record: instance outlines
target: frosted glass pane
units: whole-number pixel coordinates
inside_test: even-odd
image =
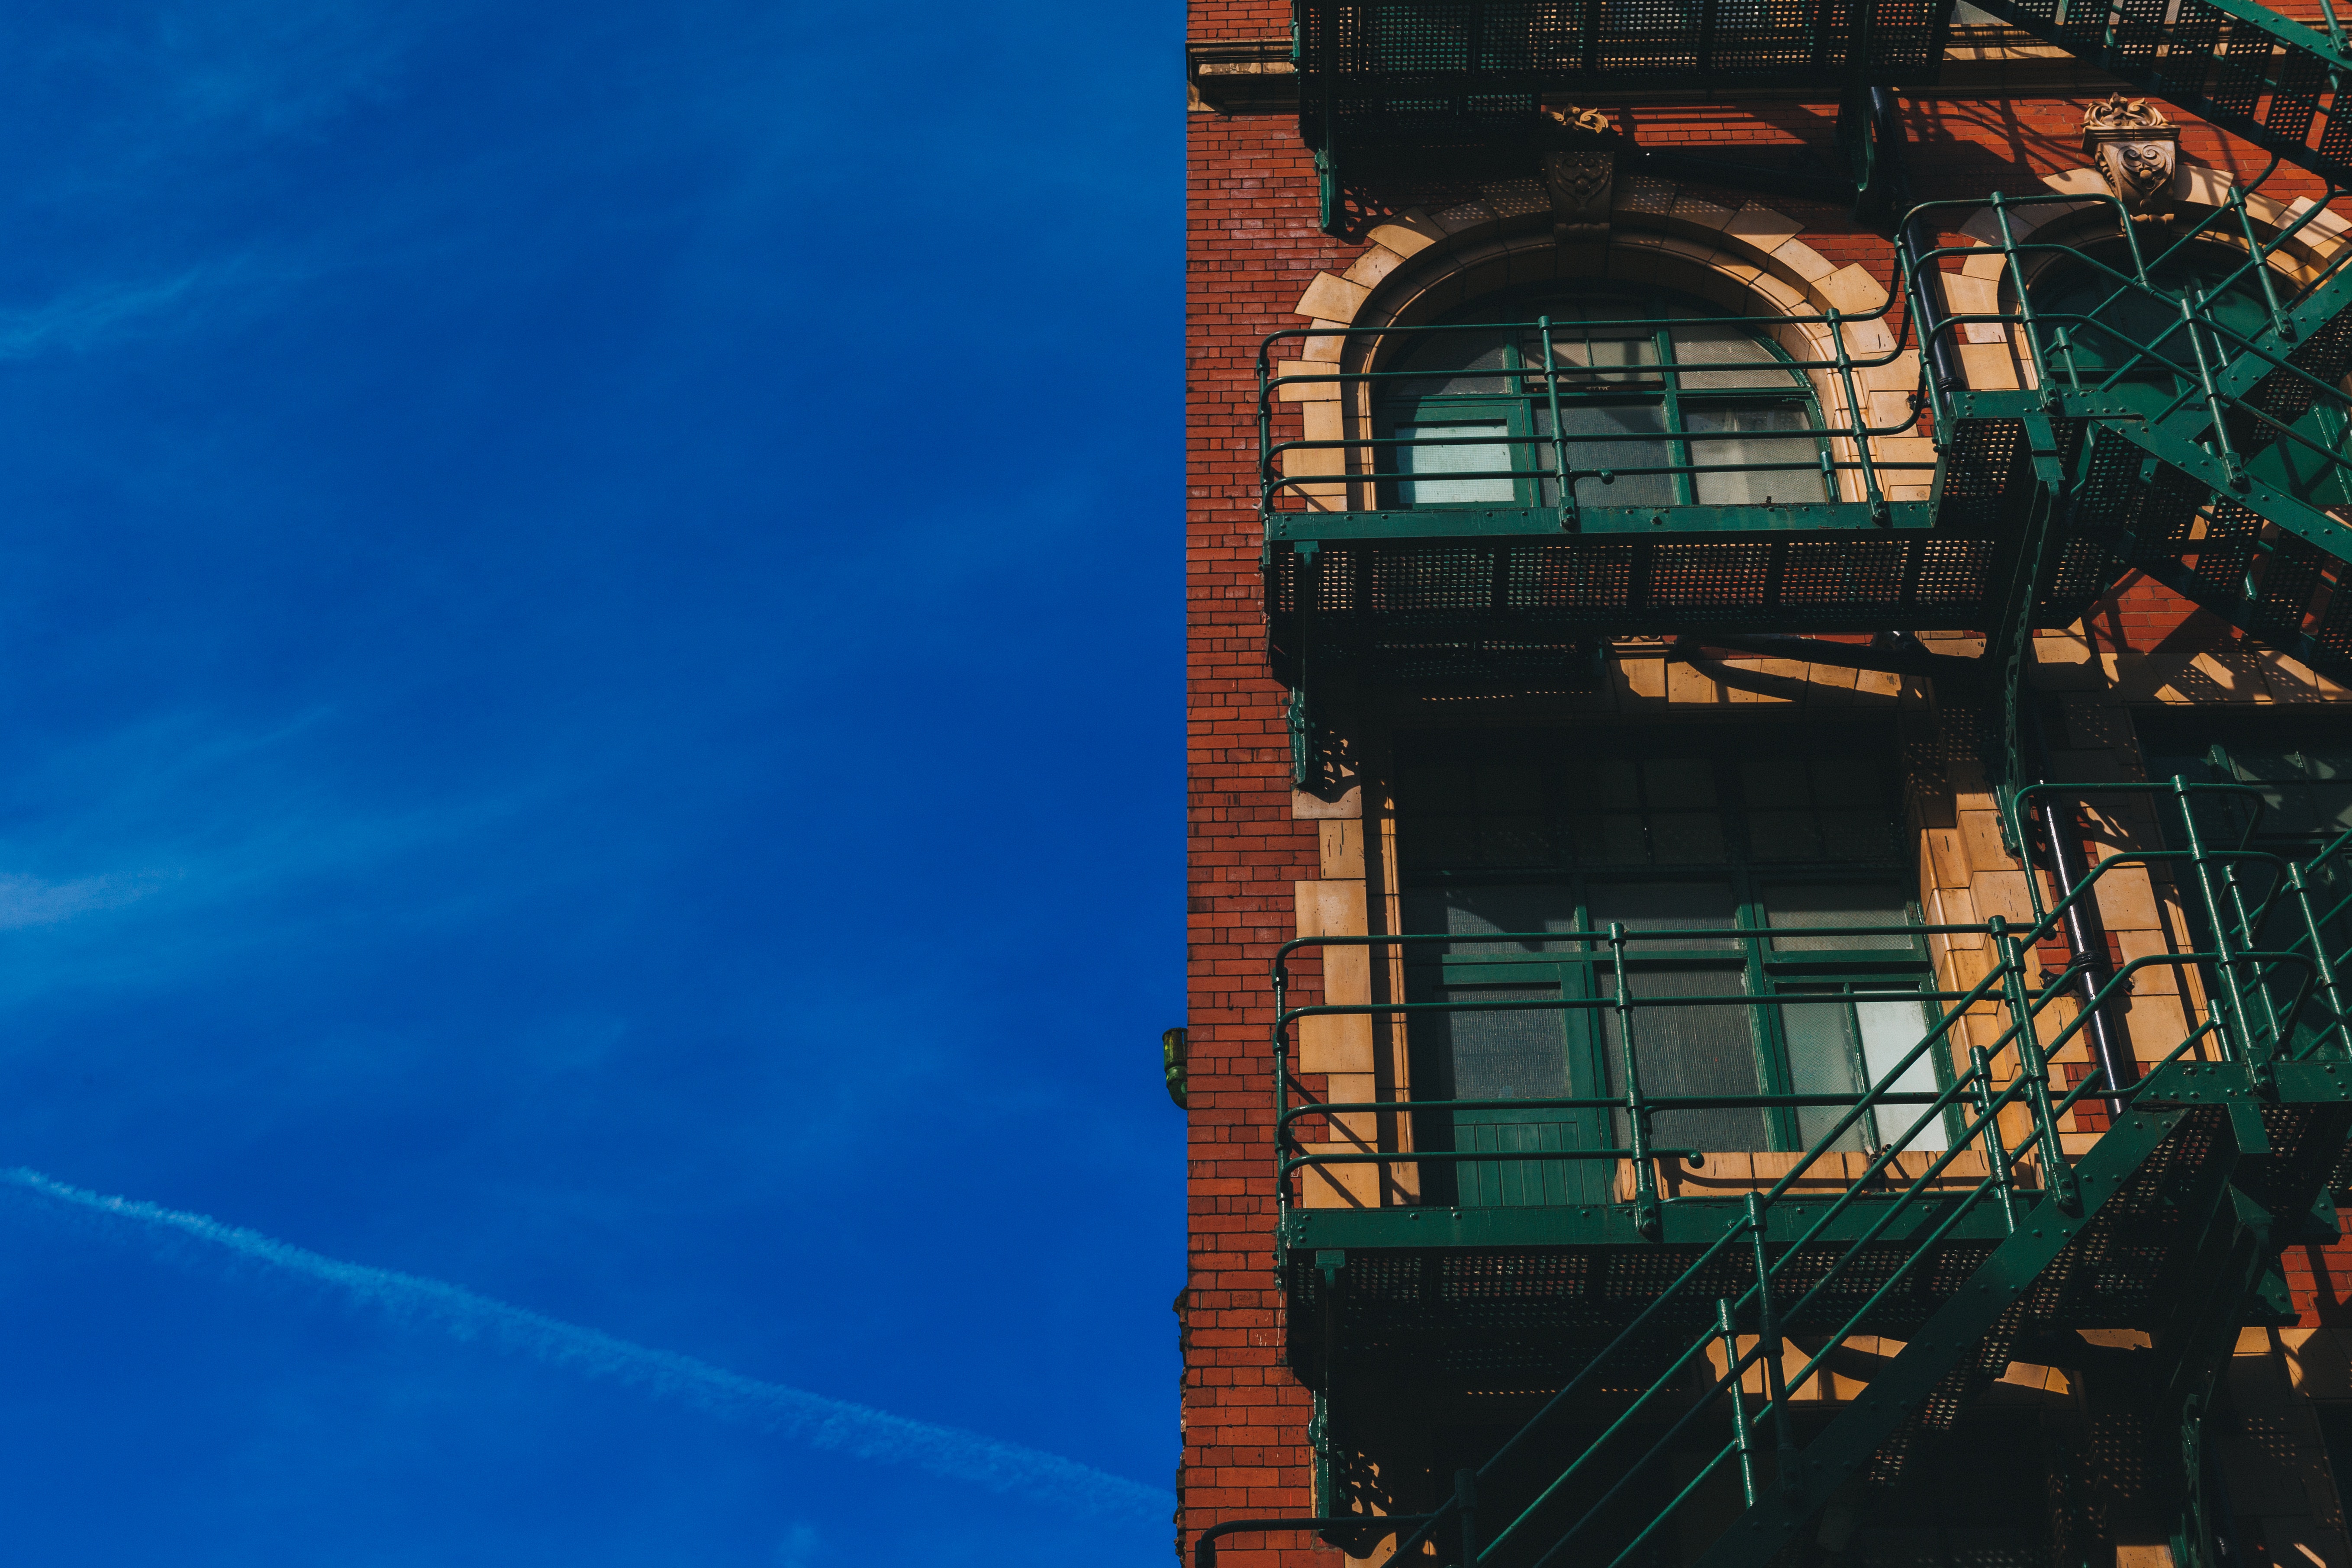
[[[1581,389],[1597,384],[1654,383],[1660,379],[1655,369],[1659,358],[1653,333],[1634,328],[1595,328],[1591,336],[1562,342],[1556,334],[1553,344],[1554,365],[1560,367],[1562,389]],[[1540,363],[1540,348],[1532,342],[1522,350],[1530,364]]]
[[[1436,1093],[1416,1088],[1422,1097],[1503,1102],[1415,1119],[1426,1146],[1499,1153],[1569,1149],[1586,1143],[1578,1111],[1513,1106],[1509,1101],[1563,1097],[1569,1093],[1564,1016],[1559,1010],[1530,1009],[1418,1015],[1411,1026],[1417,1085],[1427,1083]],[[1425,1199],[1444,1203],[1450,1181],[1453,1202],[1463,1206],[1516,1205],[1593,1201],[1590,1174],[1608,1168],[1569,1162],[1503,1162],[1466,1161],[1424,1168]],[[1556,987],[1453,987],[1428,998],[1455,1002],[1544,1000],[1558,996]]]
[[[1572,892],[1568,888],[1548,885],[1453,886],[1408,894],[1405,908],[1407,928],[1413,932],[1438,932],[1473,938],[1495,933],[1568,931],[1575,929],[1576,907]],[[1409,959],[1426,960],[1444,954],[1460,955],[1567,951],[1579,943],[1464,941],[1443,943],[1413,943],[1407,949]]]
[[[1395,447],[1398,471],[1406,475],[1485,474],[1491,477],[1469,479],[1411,478],[1399,481],[1400,500],[1404,505],[1496,502],[1512,502],[1516,498],[1515,482],[1507,471],[1512,468],[1511,448],[1507,444],[1465,444]],[[1506,424],[1499,421],[1471,424],[1399,425],[1393,431],[1398,439],[1412,441],[1507,435]]]
[[[1904,889],[1890,884],[1833,884],[1830,885],[1768,885],[1762,889],[1768,923],[1776,932],[1809,927],[1904,926],[1909,923]],[[1808,937],[1776,935],[1771,945],[1776,952],[1862,950],[1911,950],[1916,940],[1896,931],[1878,935]]]
[[[1724,883],[1654,881],[1638,883],[1595,882],[1590,892],[1592,930],[1604,931],[1611,921],[1621,921],[1629,931],[1720,928],[1727,931],[1734,926],[1734,901],[1729,885]],[[1644,952],[1736,947],[1738,939],[1727,936],[1718,941],[1699,937],[1676,939],[1669,942],[1630,943],[1629,952],[1637,957]]]
[[[1664,434],[1663,409],[1655,404],[1568,406],[1561,410],[1560,429],[1567,437],[1568,466],[1585,474],[1607,469],[1616,476],[1611,483],[1589,477],[1577,480],[1576,496],[1580,504],[1601,506],[1660,506],[1675,504],[1676,489],[1671,474],[1621,474],[1620,468],[1667,467],[1675,463],[1672,449],[1662,440],[1641,438]],[[1549,409],[1538,411],[1538,429],[1549,434]]]
[[[1638,1070],[1644,1096],[1756,1095],[1761,1093],[1748,1007],[1735,1005],[1635,1008],[1633,1023]],[[1653,1137],[1658,1145],[1724,1152],[1768,1149],[1764,1113],[1757,1109],[1726,1108],[1663,1112],[1652,1118]],[[1739,994],[1743,980],[1738,970],[1634,972],[1628,977],[1636,999]],[[1601,1011],[1610,1093],[1623,1092],[1622,1046],[1613,1010]],[[1621,1143],[1627,1134],[1622,1112],[1615,1120]]]
[[[1685,390],[1753,387],[1790,388],[1797,384],[1795,373],[1780,361],[1769,347],[1744,331],[1725,325],[1677,323],[1673,330],[1674,356],[1681,369],[1681,384]],[[1695,367],[1725,366],[1719,370]]]
[[[1568,1092],[1563,1013],[1533,1007],[1416,1015],[1412,1021],[1415,1047],[1434,1047],[1444,1076],[1439,1099],[1497,1100],[1564,1097]],[[1556,987],[1451,987],[1433,994],[1429,1000],[1459,1003],[1540,1001],[1558,996]]]
[[[1879,1081],[1916,1045],[1930,1026],[1926,1006],[1913,996],[1879,999],[1858,998],[1854,1009],[1861,1032],[1864,1059],[1873,1083]],[[1881,1140],[1911,1150],[1942,1151],[1949,1146],[1947,1129],[1940,1111],[1906,1139],[1906,1131],[1927,1111],[1924,1107],[1887,1106],[1877,1112]],[[1908,1067],[1892,1087],[1901,1092],[1937,1093],[1935,1051],[1947,1048],[1941,1041]]]
[[[1691,443],[1692,462],[1705,465],[1793,464],[1799,468],[1766,472],[1702,472],[1695,477],[1699,504],[1717,505],[1820,502],[1826,499],[1817,442],[1811,435],[1775,437],[1770,432],[1804,431],[1810,421],[1801,406],[1773,405],[1763,407],[1686,407],[1685,427],[1692,432],[1736,432],[1737,436]]]
[[[1510,393],[1514,378],[1507,374],[1507,335],[1498,329],[1435,331],[1423,338],[1395,369],[1430,377],[1390,383],[1381,392],[1382,397],[1405,399],[1440,395],[1492,395]]]

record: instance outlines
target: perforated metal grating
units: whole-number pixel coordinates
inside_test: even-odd
[[[1322,146],[1327,128],[1351,146],[1501,140],[1529,131],[1538,105],[1550,95],[1636,81],[1672,81],[1676,87],[1787,81],[1793,74],[1851,84],[1919,85],[1934,80],[1944,50],[1948,5],[1931,0],[1297,0],[1302,130],[1311,145]]]
[[[1294,684],[1301,671],[1345,667],[1373,681],[1468,688],[1542,681],[1552,690],[1591,689],[1598,639],[1617,635],[1668,635],[1695,629],[1848,632],[1971,626],[1982,616],[1999,555],[1998,540],[1938,533],[1852,539],[1567,541],[1324,542],[1311,563],[1286,549],[1270,552],[1265,588],[1276,677]]]

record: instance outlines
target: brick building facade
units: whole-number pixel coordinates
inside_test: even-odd
[[[1708,5],[1688,80],[1632,68],[1675,45],[1669,19],[1622,49],[1496,110],[1471,87],[1415,131],[1434,72],[1478,69],[1475,39],[1383,83],[1382,42],[1542,6],[1326,2],[1193,0],[1190,46],[1187,448],[1190,1218],[1179,1554],[1222,1526],[1220,1562],[1444,1561],[2016,1563],[2352,1567],[2332,1464],[2352,1461],[2352,1250],[2329,1225],[2348,1114],[2331,1087],[2346,1042],[2328,965],[2339,886],[2329,835],[2352,821],[2352,696],[2333,614],[2345,426],[2335,296],[2352,206],[2336,196],[2331,100],[2280,159],[2295,39],[2330,40],[2330,17],[2280,40],[2250,130],[2131,75],[2130,20],[1926,16],[1924,64],[1810,41],[1819,70],[1706,74],[1754,13]],[[2155,150],[2158,190],[2105,167],[2108,142]],[[2243,61],[2254,25],[2230,10],[2213,58]],[[2200,46],[2175,5],[2158,64]],[[1345,1521],[1439,1514],[1418,1536]],[[2215,859],[2245,830],[2270,859]],[[2179,776],[2209,794],[2128,788]]]

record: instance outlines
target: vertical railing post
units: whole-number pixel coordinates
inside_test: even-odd
[[[2273,1075],[2268,1053],[2255,1049],[2250,1011],[2241,981],[2227,922],[2191,805],[2189,787],[2184,775],[2175,775],[2172,781],[2175,804],[2181,816],[2185,843],[2200,900],[2217,948],[2214,967],[2221,994],[2214,999],[2224,1016],[2220,1032],[2258,1082],[2267,1086]]]
[[[2013,1233],[2018,1226],[2017,1202],[2008,1151],[2000,1133],[1990,1058],[1982,1047],[1970,1046],[1969,1054],[1972,1073],[1977,1084],[1976,1101],[1981,1122],[1979,1133],[1991,1178],[2000,1199],[2007,1231]]]
[[[1624,1097],[1629,1122],[1628,1153],[1633,1166],[1637,1229],[1647,1237],[1656,1239],[1662,1230],[1657,1178],[1648,1153],[1649,1139],[1646,1107],[1640,1084],[1631,994],[1625,964],[1625,937],[1623,922],[1612,921],[1609,929],[1614,986],[1613,1001],[1622,1053]]]
[[[2194,357],[2194,368],[2212,424],[2212,438],[2230,489],[2242,491],[2249,483],[2241,460],[2225,426],[2227,411],[2206,346],[2201,316],[2205,307],[2205,293],[2194,285],[2184,286],[2178,306]]]
[[[2025,985],[2022,947],[2001,916],[1993,916],[1989,924],[2001,964],[2012,1022],[2011,1034],[2016,1042],[2019,1075],[2026,1087],[2026,1096],[2041,1148],[2046,1184],[2054,1201],[2068,1214],[2080,1213],[2081,1197],[2074,1175],[2063,1150],[2049,1089],[2049,1068],[2038,1037],[2038,1021]]]
[[[1456,1469],[1454,1479],[1454,1498],[1458,1517],[1462,1568],[1475,1568],[1479,1555],[1476,1523],[1476,1472],[1470,1468]]]
[[[1735,1315],[1729,1300],[1719,1297],[1717,1303],[1717,1326],[1724,1348],[1735,1443],[1745,1501],[1751,1509],[1758,1500],[1753,1453],[1752,1436],[1747,1416]]]
[[[2328,953],[2321,927],[2313,907],[2304,867],[2298,862],[2289,868],[2290,895],[2301,913],[2303,925],[2311,946],[2318,988],[2335,1022],[2332,1032],[2336,1036],[2338,1047],[2352,1058],[2352,1020],[2347,1020],[2333,962]]]
[[[1564,532],[1574,531],[1577,521],[1577,505],[1568,458],[1559,395],[1557,366],[1554,356],[1550,318],[1547,315],[1539,318],[1538,324],[1542,344],[1542,366],[1549,409],[1556,483],[1558,487],[1559,528]]]
[[[1833,346],[1837,368],[1852,422],[1853,436],[1864,487],[1864,498],[1872,509],[1873,517],[1883,521],[1889,515],[1872,459],[1868,432],[1872,427],[1864,402],[1858,395],[1853,378],[1851,358],[1843,332],[1843,314],[1833,306],[1825,314]],[[1830,499],[1837,500],[1833,486]]]
[[[2283,342],[2294,342],[2294,334],[2291,319],[2281,304],[2272,276],[2273,268],[2267,265],[2267,254],[2252,224],[2242,187],[2231,184],[2227,192],[2229,204],[2236,217],[2252,259],[2251,268],[2259,279],[2274,331]]]
[[[1746,1199],[1747,1221],[1750,1231],[1759,1300],[1759,1355],[1764,1370],[1764,1389],[1772,1421],[1778,1484],[1785,1489],[1795,1485],[1794,1448],[1788,1418],[1788,1391],[1785,1385],[1781,1333],[1766,1243],[1766,1219],[1759,1194],[1749,1193]]]

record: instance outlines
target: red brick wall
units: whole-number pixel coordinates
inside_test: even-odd
[[[1280,1299],[1272,1272],[1273,1181],[1268,972],[1276,947],[1295,934],[1294,880],[1318,875],[1317,825],[1291,818],[1285,691],[1266,676],[1258,570],[1256,352],[1266,332],[1304,323],[1288,314],[1317,269],[1344,267],[1356,250],[1318,232],[1314,169],[1289,118],[1192,116],[1188,174],[1187,371],[1190,1250],[1183,1477],[1187,1552],[1194,1531],[1223,1518],[1297,1515],[1311,1512],[1310,1455],[1304,1436],[1312,1400],[1280,1364]],[[1195,36],[1267,36],[1287,27],[1267,6],[1205,6],[1215,25]],[[1241,1537],[1223,1561],[1244,1564],[1334,1558],[1329,1550],[1259,1552],[1260,1538]]]
[[[1317,825],[1291,818],[1284,691],[1266,676],[1257,564],[1255,358],[1265,333],[1306,324],[1289,311],[1318,269],[1343,270],[1360,248],[1318,232],[1315,171],[1289,115],[1189,117],[1187,310],[1190,1236],[1184,1412],[1184,1542],[1217,1520],[1310,1512],[1309,1396],[1281,1365],[1279,1295],[1270,1268],[1273,1204],[1268,968],[1275,949],[1296,932],[1293,881],[1318,875]],[[1924,100],[1910,106],[1913,159],[1923,200],[2034,189],[2041,174],[2083,164],[2077,134],[2084,100],[2013,101]],[[1632,122],[1642,143],[1832,148],[1833,105],[1767,104],[1751,110],[1714,106],[1633,110]],[[2154,584],[2136,582],[2094,620],[2104,642],[2147,648],[2179,627],[2188,606]],[[1815,226],[1802,237],[1833,263],[1860,262],[1892,284],[1892,247],[1834,210],[1767,198]],[[1194,38],[1269,37],[1287,33],[1288,9],[1280,0],[1198,0],[1191,26]],[[1223,1557],[1233,1564],[1333,1563],[1335,1552],[1284,1537],[1241,1537]],[[2182,153],[2252,179],[2263,162],[2200,126],[2189,129]],[[2317,191],[2309,177],[2286,169],[2264,188],[2281,200]],[[1314,1000],[1312,963],[1302,966],[1300,1001]],[[1420,198],[1402,191],[1388,194],[1392,208]]]

